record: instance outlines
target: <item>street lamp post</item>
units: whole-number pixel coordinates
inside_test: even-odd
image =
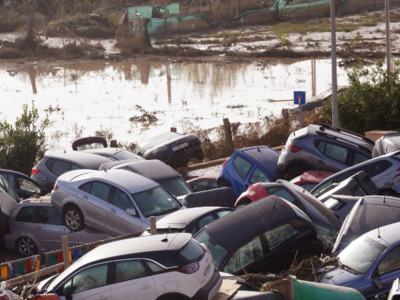
[[[236,17],[238,17],[238,4],[237,0],[236,1]]]
[[[331,4],[330,8],[331,18],[331,52],[332,74],[332,125],[336,127],[338,127],[338,112],[337,89],[337,68],[336,45],[336,39],[335,16],[335,0],[331,0],[330,2]]]
[[[389,4],[389,0],[385,0],[385,6],[386,26],[386,50],[387,70],[387,75],[389,79],[391,68],[391,49],[390,30],[390,21]]]

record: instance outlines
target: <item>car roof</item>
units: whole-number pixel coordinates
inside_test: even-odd
[[[254,237],[285,220],[293,219],[296,216],[295,211],[283,200],[276,196],[270,196],[254,202],[221,218],[220,218],[209,224],[205,228],[206,232],[214,239],[226,249],[229,251],[235,249],[245,241]]]
[[[25,177],[30,177],[28,176],[27,175],[17,171],[6,169],[0,169],[0,172],[4,172],[11,173],[24,176]]]
[[[381,243],[382,243],[382,241],[386,242],[386,246],[390,246],[396,244],[400,242],[400,222],[396,222],[398,223],[394,223],[374,229],[368,232],[361,236],[367,236],[372,239]]]
[[[196,219],[215,211],[226,210],[232,210],[231,208],[225,207],[197,207],[193,208],[189,208],[184,210],[179,210],[167,215],[161,219],[157,221],[157,226],[163,227],[169,224],[182,224],[182,227]]]
[[[136,173],[143,175],[154,180],[161,180],[171,178],[181,177],[181,175],[169,166],[163,162],[159,160],[136,160],[138,161],[131,162],[124,165],[124,166],[128,167]],[[121,168],[121,165],[114,167],[115,168]]]
[[[265,146],[258,146],[254,147],[249,147],[236,150],[250,157],[261,165],[270,173],[273,178],[281,178],[283,175],[282,171],[279,168],[277,164],[280,154],[279,152],[269,147]]]
[[[121,148],[117,148],[107,147],[108,148],[102,148],[88,149],[80,151],[80,152],[87,153],[106,154],[115,154],[119,152],[125,150]]]
[[[85,176],[85,179],[101,179],[113,183],[118,186],[125,188],[129,193],[136,193],[154,188],[160,186],[157,182],[138,174],[124,170],[114,169],[106,171],[77,170],[70,171],[60,176],[58,180],[70,181],[75,179],[76,180],[80,180],[79,176]]]
[[[75,162],[89,169],[93,169],[97,170],[101,164],[106,163],[111,161],[111,160],[105,157],[88,153],[84,153],[81,151],[67,151],[63,152],[59,151],[48,151],[45,153],[45,157],[52,158],[59,158],[69,160],[73,162]]]

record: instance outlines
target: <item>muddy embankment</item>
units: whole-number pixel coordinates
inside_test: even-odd
[[[1,31],[13,30],[19,27],[20,31],[9,34],[0,34],[0,59],[44,60],[99,59],[108,59],[118,61],[136,59],[146,56],[171,57],[187,60],[192,60],[199,57],[232,56],[235,60],[268,57],[278,58],[285,57],[299,58],[310,57],[329,57],[331,49],[330,40],[329,0],[311,1],[296,0],[290,1],[267,1],[260,8],[260,3],[251,5],[250,0],[242,2],[238,17],[231,18],[233,1],[221,1],[218,7],[208,5],[202,8],[189,6],[182,2],[179,16],[172,16],[158,12],[153,9],[150,21],[147,27],[151,35],[153,47],[143,47],[136,37],[132,36],[129,14],[123,15],[118,10],[123,12],[123,6],[110,8],[110,5],[93,11],[94,7],[68,12],[67,8],[63,8],[63,13],[54,12],[48,16],[43,15],[37,7],[29,12],[3,7],[0,15]],[[383,6],[385,0],[348,0],[337,2],[336,9],[338,13],[337,24],[337,43],[339,56],[352,61],[357,57],[380,58],[384,56],[385,32]],[[400,13],[395,6],[400,4],[400,0],[392,0],[391,20],[392,24],[392,51],[396,56],[400,30]],[[29,15],[33,16],[32,23],[29,22]]]

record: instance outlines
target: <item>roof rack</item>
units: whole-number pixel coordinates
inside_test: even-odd
[[[343,129],[333,126],[325,124],[321,124],[322,129],[323,128],[327,128],[333,130],[337,132],[344,132],[358,137],[362,139],[368,143],[372,145],[375,145],[375,142],[374,142],[370,139],[360,134],[344,129]]]
[[[371,151],[366,147],[358,144],[352,141],[350,141],[342,137],[337,137],[324,132],[318,131],[316,131],[317,135],[318,135],[334,139],[334,140],[338,140],[339,139],[354,145],[360,149],[364,150],[365,151],[370,153]]]

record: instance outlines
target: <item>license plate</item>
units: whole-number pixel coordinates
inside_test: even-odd
[[[172,148],[172,151],[176,151],[188,146],[188,144],[186,143],[182,143],[184,144],[181,144],[177,146]]]

